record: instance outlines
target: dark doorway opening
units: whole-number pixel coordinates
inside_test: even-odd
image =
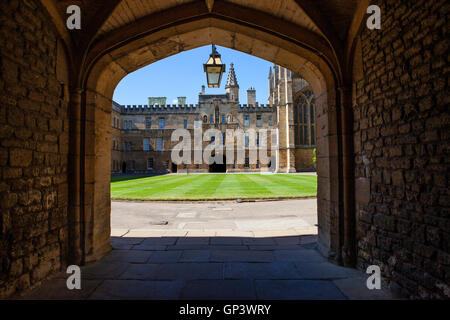
[[[226,173],[226,158],[227,157],[223,156],[223,163],[221,164],[219,164],[215,162],[210,165],[209,166],[209,172],[214,173]]]
[[[122,173],[126,173],[127,166],[125,161],[124,163],[123,161],[122,166]]]
[[[176,173],[177,171],[177,165],[174,163],[172,163],[171,170],[172,173]]]

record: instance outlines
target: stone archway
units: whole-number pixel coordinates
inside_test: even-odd
[[[169,27],[134,40],[101,53],[93,60],[83,79],[83,88],[72,97],[75,102],[80,101],[78,107],[82,113],[84,130],[81,139],[85,148],[80,160],[84,178],[80,183],[80,190],[84,196],[80,214],[82,218],[79,226],[72,226],[74,233],[70,246],[73,250],[75,259],[86,263],[98,259],[110,250],[109,238],[110,232],[110,213],[109,168],[103,165],[110,162],[109,143],[109,129],[112,98],[115,87],[124,76],[146,65],[179,52],[214,43],[215,44],[251,54],[287,68],[301,75],[310,83],[316,98],[318,185],[318,212],[320,249],[326,256],[337,261],[341,258],[340,249],[342,245],[342,210],[339,203],[342,196],[342,189],[339,164],[344,160],[339,156],[340,134],[339,96],[336,89],[338,85],[338,74],[324,58],[313,51],[268,33],[246,26],[213,18],[206,18],[173,27]],[[288,119],[287,111],[281,110],[279,119]],[[288,139],[280,147],[286,147],[293,142]]]

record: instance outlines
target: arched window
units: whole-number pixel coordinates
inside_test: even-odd
[[[203,123],[207,123],[208,122],[208,118],[207,115],[204,115],[203,118]]]
[[[295,145],[300,146],[315,146],[315,100],[312,91],[307,90],[302,92],[301,92],[295,100],[294,105],[294,117],[295,139]]]

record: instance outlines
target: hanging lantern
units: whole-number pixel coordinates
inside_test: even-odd
[[[225,71],[225,64],[223,64],[221,60],[221,56],[216,50],[215,45],[212,45],[212,52],[208,60],[204,66],[204,71],[207,77],[207,83],[209,88],[219,88],[220,86],[222,76]]]

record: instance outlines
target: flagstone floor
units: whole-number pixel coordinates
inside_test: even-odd
[[[395,299],[383,282],[382,290],[369,290],[366,286],[367,274],[355,269],[341,267],[328,262],[316,249],[317,233],[315,207],[316,199],[250,203],[221,202],[217,203],[148,203],[112,202],[112,251],[101,260],[81,268],[81,290],[68,290],[66,284],[67,274],[63,272],[55,276],[36,289],[26,294],[22,299],[167,299],[268,300],[331,299]]]

